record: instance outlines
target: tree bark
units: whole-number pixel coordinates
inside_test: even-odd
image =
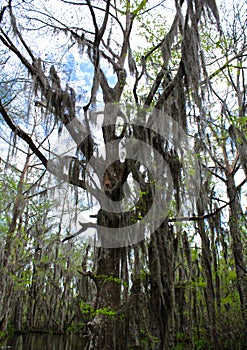
[[[157,349],[170,349],[174,346],[175,336],[175,326],[174,322],[175,304],[174,275],[174,257],[173,242],[174,244],[173,230],[168,225],[166,220],[157,231],[152,234],[149,249],[150,279],[150,298],[149,302],[150,324],[151,335],[156,338],[157,343],[154,348]]]
[[[244,332],[242,341],[243,345],[247,343],[247,270],[246,263],[244,257],[243,247],[241,235],[241,231],[240,227],[244,220],[241,208],[239,201],[238,194],[235,184],[234,175],[231,171],[230,173],[226,173],[227,179],[226,183],[227,185],[227,191],[230,201],[230,207],[229,222],[230,232],[232,239],[232,251],[234,256],[236,272],[237,276],[237,283],[240,299],[241,305],[241,309],[244,322]]]
[[[93,349],[97,350],[104,349],[106,350],[121,349],[121,338],[118,337],[118,333],[116,325],[117,320],[117,316],[107,314],[107,310],[116,314],[120,305],[120,299],[121,285],[119,282],[120,272],[119,268],[120,260],[120,248],[113,248],[109,249],[100,247],[96,249],[97,263],[95,277],[97,291],[95,305],[96,314],[93,320],[88,325],[89,335],[87,343],[87,349]]]

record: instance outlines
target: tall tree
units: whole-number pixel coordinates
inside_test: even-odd
[[[38,158],[44,168],[57,177],[60,184],[65,181],[74,186],[75,207],[79,208],[82,191],[95,198],[99,207],[94,223],[80,222],[80,230],[70,233],[70,224],[65,236],[60,228],[57,241],[69,241],[90,228],[96,229],[94,257],[94,266],[90,270],[83,261],[80,272],[83,281],[88,278],[96,290],[93,306],[82,304],[81,313],[92,313],[86,328],[85,349],[169,349],[176,345],[176,333],[186,333],[186,326],[196,322],[196,331],[200,333],[200,323],[207,324],[207,344],[213,349],[218,349],[215,290],[220,290],[212,272],[218,273],[214,234],[220,235],[218,227],[209,220],[222,211],[208,202],[208,194],[214,196],[209,174],[214,173],[205,161],[210,157],[219,166],[214,153],[204,141],[208,120],[206,114],[207,93],[214,90],[212,79],[226,69],[230,69],[229,60],[212,74],[205,58],[203,27],[213,26],[217,36],[223,33],[215,0],[206,0],[199,2],[195,0],[175,1],[172,12],[173,19],[167,23],[167,30],[161,30],[149,49],[142,55],[134,54],[137,23],[148,29],[148,16],[155,16],[161,11],[168,11],[165,1],[150,4],[146,1],[79,1],[57,0],[60,10],[50,1],[21,2],[10,0],[2,7],[0,17],[0,38],[3,49],[8,58],[5,70],[18,80],[21,92],[18,98],[7,102],[1,97],[0,112],[8,128],[29,147],[30,156]],[[246,314],[245,305],[246,286],[240,281],[245,272],[243,251],[238,222],[232,220],[230,226],[234,254],[238,278],[238,283],[244,318]],[[43,284],[42,276],[38,278],[37,268],[42,265],[42,253],[38,246],[34,246],[36,252],[29,306],[31,328],[35,323],[38,285]],[[245,169],[245,137],[242,129],[234,126],[229,130],[238,150],[241,166]],[[239,212],[236,220],[243,216],[236,198],[236,188],[229,184],[229,170],[226,166],[229,201],[233,213]],[[190,250],[187,230],[200,235],[202,256],[197,255],[197,248]],[[62,329],[73,315],[47,307],[47,313],[54,319],[60,317]],[[239,81],[239,75],[244,69],[239,68],[236,85],[229,77],[238,95],[240,114],[244,115],[245,103]],[[183,289],[187,282],[192,289],[188,293],[196,320],[186,320],[186,294]],[[73,142],[66,145],[61,135],[57,151],[51,148],[55,133],[62,135],[64,128]],[[63,282],[63,298],[71,301],[71,275],[65,275]],[[199,315],[201,293],[195,294],[202,286],[207,310]],[[57,264],[54,269],[53,284],[60,283]],[[224,159],[227,166],[228,149],[223,151]],[[242,50],[235,56],[242,60]],[[58,301],[59,292],[50,303]],[[10,225],[9,238],[15,228]],[[69,269],[71,261],[68,256],[66,263]],[[126,105],[126,95],[131,103]],[[101,136],[94,131],[97,126]],[[18,109],[25,112],[18,116]],[[56,258],[60,252],[55,248]],[[10,242],[7,238],[6,250]],[[182,226],[184,221],[190,224]]]

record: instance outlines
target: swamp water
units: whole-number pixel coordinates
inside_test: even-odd
[[[14,335],[4,341],[0,341],[0,350],[83,350],[83,338],[78,335],[67,335],[45,334],[24,334],[20,335]]]

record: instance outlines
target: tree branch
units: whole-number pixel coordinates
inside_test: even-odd
[[[87,223],[83,223],[79,222],[82,227],[82,228],[75,233],[69,236],[65,237],[62,241],[63,242],[67,241],[76,237],[80,234],[84,232],[89,228],[97,228],[97,224],[91,223],[93,222]]]
[[[218,213],[223,209],[229,205],[230,205],[231,201],[229,201],[224,205],[218,208],[214,211],[210,213],[204,215],[198,216],[192,216],[182,217],[172,218],[168,219],[168,222],[175,222],[192,221],[200,221],[206,219],[207,219],[214,216]]]
[[[47,167],[48,163],[48,161],[47,159],[40,151],[36,146],[29,135],[25,132],[18,126],[14,124],[14,123],[10,117],[6,110],[2,104],[1,99],[0,101],[0,112],[2,115],[6,123],[14,133],[26,142],[32,151],[41,161],[44,166]]]

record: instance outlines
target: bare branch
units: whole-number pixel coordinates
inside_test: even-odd
[[[36,146],[32,140],[32,138],[18,126],[14,124],[14,123],[7,112],[2,103],[0,99],[0,112],[2,115],[6,123],[15,134],[25,141],[33,152],[41,161],[46,168],[48,164],[48,160],[46,158],[40,151]]]
[[[79,222],[82,227],[82,228],[75,233],[69,236],[65,237],[62,241],[63,242],[67,241],[76,237],[80,234],[84,232],[89,228],[97,228],[97,224],[91,222],[89,223],[85,223]]]

